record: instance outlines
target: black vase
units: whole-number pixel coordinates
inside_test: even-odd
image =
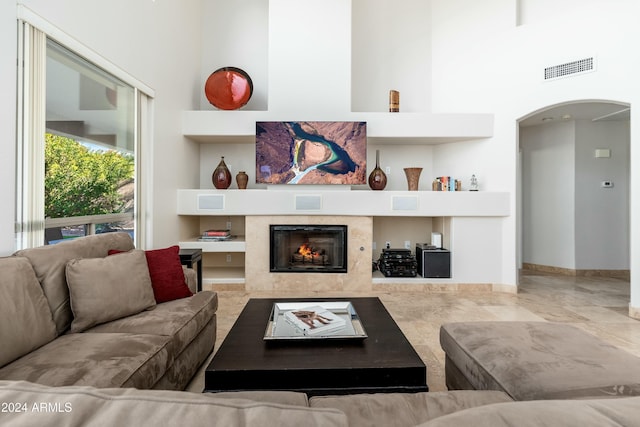
[[[369,185],[372,190],[383,190],[386,186],[387,182],[387,178],[385,173],[379,166],[379,150],[376,150],[376,166],[369,176],[368,181]]]
[[[216,189],[227,189],[231,184],[232,179],[231,174],[224,161],[224,156],[222,156],[220,162],[214,171],[212,175],[212,180],[213,184]]]

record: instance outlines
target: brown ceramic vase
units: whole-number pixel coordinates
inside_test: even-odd
[[[224,161],[224,156],[222,156],[220,162],[214,171],[212,175],[212,180],[213,184],[216,189],[227,189],[231,185],[232,179],[231,174]]]
[[[408,191],[418,191],[420,175],[422,171],[422,167],[413,167],[409,168],[403,168],[406,175],[408,186]]]
[[[372,190],[382,190],[386,187],[387,183],[387,179],[386,175],[379,165],[379,150],[376,150],[376,166],[369,176],[368,181],[369,185]]]
[[[236,176],[236,184],[237,182],[238,189],[245,189],[247,188],[248,180],[248,176],[245,171],[240,171]]]

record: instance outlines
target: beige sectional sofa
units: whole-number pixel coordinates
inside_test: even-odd
[[[447,381],[451,387],[480,389],[442,392],[370,394],[308,397],[303,393],[271,391],[205,394],[182,391],[215,344],[217,297],[214,292],[203,292],[159,303],[148,269],[146,253],[134,249],[128,234],[116,233],[83,238],[54,245],[20,251],[13,256],[0,259],[0,426],[176,425],[233,427],[238,426],[421,426],[425,427],[462,426],[486,427],[517,426],[640,426],[640,397],[620,397],[613,399],[593,399],[581,378],[589,376],[589,365],[606,380],[608,368],[616,374],[609,378],[618,386],[616,396],[636,393],[635,369],[623,384],[619,373],[636,366],[633,360],[598,342],[575,334],[573,342],[563,342],[568,332],[552,325],[471,323],[442,325],[442,343],[448,357]],[[595,365],[587,358],[572,366],[571,357],[559,355],[564,348],[570,355],[577,342],[580,354],[616,356],[612,364]],[[583,364],[579,377],[569,375],[564,392],[553,384],[563,371]],[[532,376],[530,359],[537,356],[531,349],[542,353],[536,373],[550,367],[551,375]],[[187,282],[195,289],[194,271],[186,270]],[[597,396],[607,395],[600,381],[597,385]],[[532,383],[538,394],[530,394]],[[551,398],[559,392],[563,400]],[[124,253],[107,256],[115,250]]]
[[[86,385],[100,388],[117,387],[133,387],[141,389],[184,389],[194,374],[213,349],[216,337],[217,294],[210,292],[201,292],[188,297],[160,303],[156,302],[144,251],[134,249],[132,240],[127,233],[109,233],[80,238],[53,245],[18,251],[12,256],[0,259],[0,333],[3,341],[0,350],[0,380],[22,380],[52,386]],[[195,272],[185,268],[182,278],[195,290]],[[108,256],[110,250],[125,251],[120,254]]]

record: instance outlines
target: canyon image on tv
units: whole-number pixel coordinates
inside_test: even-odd
[[[277,122],[256,122],[256,183],[271,184],[327,184],[360,185],[367,183],[366,166],[366,151],[367,145],[366,122],[308,121]]]

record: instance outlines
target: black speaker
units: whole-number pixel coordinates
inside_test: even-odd
[[[424,249],[420,246],[416,246],[416,254],[418,269],[418,273],[425,278],[451,278],[451,252],[445,249]]]

